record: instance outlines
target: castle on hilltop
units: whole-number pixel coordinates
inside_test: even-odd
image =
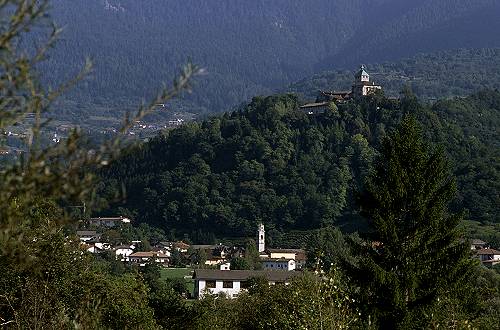
[[[332,91],[319,91],[319,94],[315,102],[306,104],[300,107],[301,110],[306,112],[309,114],[313,114],[324,113],[331,103],[341,103],[350,99],[368,96],[382,90],[381,86],[376,84],[370,80],[370,76],[366,70],[366,66],[362,65],[355,75],[354,83],[350,91],[342,91],[338,92]]]

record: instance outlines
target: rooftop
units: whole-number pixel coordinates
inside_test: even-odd
[[[291,279],[299,276],[303,273],[299,272],[293,272],[261,271],[239,270],[217,270],[199,269],[194,271],[193,277],[194,279],[207,280],[236,280],[243,281],[252,278],[265,277],[268,281],[277,282],[283,282],[291,280]]]
[[[330,102],[320,102],[316,103],[311,103],[303,105],[299,108],[308,108],[321,107],[328,106]]]
[[[357,78],[362,76],[365,75],[369,75],[366,70],[366,68],[363,64],[358,71],[356,75]]]
[[[305,253],[305,250],[301,249],[268,249],[269,252],[274,253]]]
[[[136,252],[130,255],[129,257],[133,257],[150,258],[155,258],[153,257],[160,258],[168,258],[168,256],[162,253],[158,252],[154,252],[150,251],[151,252]]]
[[[185,243],[181,241],[173,243],[173,245],[174,247],[184,249],[182,248],[187,249],[191,246],[190,245]]]
[[[499,251],[492,249],[480,249],[475,252],[479,255],[500,255],[500,251]]]
[[[277,258],[261,257],[261,261],[266,262],[288,262],[295,259],[287,258]]]
[[[221,245],[191,245],[191,248],[195,250],[208,249],[216,249],[220,247],[224,247]]]

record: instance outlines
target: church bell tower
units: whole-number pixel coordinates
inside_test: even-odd
[[[258,227],[258,249],[259,253],[265,251],[265,229],[263,224],[261,222]]]

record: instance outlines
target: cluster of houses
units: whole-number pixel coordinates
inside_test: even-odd
[[[219,269],[196,269],[193,275],[195,283],[194,296],[199,298],[206,294],[224,294],[228,297],[236,297],[243,290],[247,289],[252,278],[260,278],[266,280],[270,285],[281,284],[287,284],[294,278],[301,275],[300,270],[305,267],[306,261],[306,251],[302,249],[270,249],[266,248],[265,239],[265,229],[263,224],[258,225],[257,240],[259,258],[263,270],[230,270],[230,263],[225,262],[219,265]]]
[[[171,265],[173,253],[176,252],[186,260],[191,260],[193,255],[204,255],[203,260],[199,260],[203,269],[196,269],[193,274],[195,285],[194,296],[199,298],[208,293],[213,294],[224,294],[228,297],[236,297],[243,290],[247,289],[253,278],[265,279],[270,285],[279,284],[287,284],[294,278],[301,275],[300,270],[304,269],[306,264],[306,251],[302,249],[275,249],[266,247],[264,224],[259,224],[257,232],[257,244],[260,264],[262,270],[231,270],[231,259],[245,257],[245,249],[237,246],[230,247],[221,244],[215,245],[189,245],[182,241],[172,242],[161,242],[152,247],[150,251],[137,251],[139,241],[134,241],[130,244],[114,246],[108,243],[101,242],[101,236],[97,231],[89,230],[82,230],[77,232],[83,247],[91,253],[100,253],[106,251],[112,251],[117,259],[126,263],[144,266],[149,263],[156,263],[165,267]],[[471,242],[471,249],[476,257],[485,265],[492,266],[500,263],[500,251],[493,249],[484,241],[474,238]],[[130,224],[130,219],[123,217],[91,218],[89,223],[98,228],[112,228],[124,224]]]
[[[230,262],[233,258],[246,256],[244,247],[234,246],[230,247],[222,244],[212,245],[190,245],[182,241],[174,242],[160,242],[150,249],[152,251],[136,251],[138,245],[141,241],[133,241],[129,244],[124,245],[112,246],[112,244],[102,241],[102,235],[96,230],[78,230],[76,233],[80,240],[83,247],[88,251],[92,253],[100,253],[106,251],[114,251],[117,258],[125,262],[136,263],[143,266],[148,262],[155,262],[167,266],[174,250],[178,252],[189,261],[191,254],[202,252],[205,257],[203,261],[203,265],[221,270],[228,270],[230,266]],[[259,257],[262,264],[262,268],[266,270],[278,270],[291,271],[300,269],[305,266],[306,254],[304,250],[300,249],[268,249],[265,245],[265,232],[264,225],[261,224],[258,229],[258,245]],[[122,224],[130,224],[131,220],[125,217],[98,217],[89,219],[90,226],[94,228],[107,229],[117,227]]]
[[[258,228],[257,236],[259,259],[262,270],[231,270],[231,259],[245,257],[245,249],[237,246],[231,247],[220,244],[216,245],[190,245],[180,241],[176,242],[161,242],[152,247],[150,251],[136,251],[140,241],[134,241],[129,244],[114,246],[101,240],[102,236],[95,230],[78,230],[77,234],[83,247],[91,253],[113,252],[117,259],[126,263],[144,266],[149,263],[155,263],[167,267],[171,265],[173,253],[176,252],[187,260],[193,255],[202,253],[205,257],[201,262],[204,269],[198,269],[194,271],[193,277],[195,284],[195,297],[202,297],[204,293],[218,294],[223,293],[230,297],[234,297],[247,287],[251,278],[263,278],[271,284],[288,283],[293,278],[301,274],[300,270],[304,268],[306,263],[306,251],[302,249],[274,249],[266,248],[265,239],[265,226],[261,224]],[[94,227],[101,228],[112,228],[124,224],[130,224],[130,219],[123,217],[108,217],[104,218],[90,218],[90,224]]]
[[[471,249],[474,253],[475,257],[479,259],[483,265],[490,266],[497,265],[495,264],[500,264],[500,251],[496,250],[492,248],[485,242],[479,239],[472,239],[471,242]]]

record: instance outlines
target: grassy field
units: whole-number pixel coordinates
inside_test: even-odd
[[[161,271],[161,277],[163,280],[172,279],[184,279],[186,282],[187,287],[191,293],[194,289],[194,281],[191,277],[192,275],[193,269],[189,268],[162,268]]]

